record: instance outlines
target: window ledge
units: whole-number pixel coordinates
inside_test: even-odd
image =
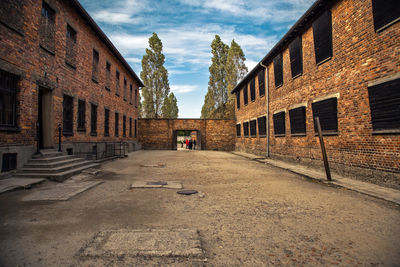
[[[115,93],[115,95],[119,97],[121,95],[119,93]]]
[[[67,61],[65,61],[66,65],[74,70],[76,70],[76,66],[74,64]]]
[[[104,134],[104,137],[109,137],[109,134]]]
[[[379,33],[383,31],[387,28],[399,21],[400,21],[400,17],[398,17],[398,18],[390,22],[376,30],[376,33]]]
[[[236,136],[236,138],[241,138],[241,136]]]
[[[105,86],[105,88],[107,91],[111,91],[111,89],[109,87]]]
[[[0,126],[0,131],[11,132],[21,132],[21,128],[17,126]]]
[[[20,28],[15,27],[9,23],[8,24],[7,20],[1,20],[0,22],[5,26],[16,33],[23,37],[24,37],[25,34],[24,33],[23,29],[18,29]]]
[[[261,98],[265,96],[265,92],[264,94],[258,96]]]
[[[294,80],[299,77],[302,76],[303,73],[302,72],[298,74],[291,78]]]
[[[250,136],[243,136],[244,138],[248,138]]]
[[[250,135],[251,138],[256,138],[258,136],[254,135]]]
[[[332,132],[324,131],[326,132],[322,131],[322,135],[325,136],[338,136],[339,134],[339,132],[337,131],[330,131]],[[318,132],[317,133],[316,131],[315,136],[318,136]]]
[[[329,57],[315,64],[318,66],[319,66],[332,59],[332,56]]]
[[[90,135],[93,136],[97,136],[97,133],[95,132],[91,132]]]
[[[296,137],[303,137],[308,135],[305,133],[291,133],[291,136]]]
[[[373,130],[372,133],[373,135],[377,135],[392,134],[400,134],[400,129],[388,129],[384,130]]]
[[[92,77],[92,81],[98,84],[99,83],[97,79],[98,78]]]
[[[63,130],[63,135],[66,136],[73,136],[73,132],[64,132]]]
[[[77,132],[86,132],[86,128],[77,128]]]
[[[264,135],[259,135],[259,138],[265,138],[266,137],[265,133]]]
[[[284,137],[287,135],[283,134],[274,134],[275,137]]]
[[[283,82],[282,84],[278,85],[275,86],[275,89],[277,89],[283,86]]]
[[[41,44],[39,45],[41,49],[42,49],[53,56],[55,56],[55,51],[52,51]]]

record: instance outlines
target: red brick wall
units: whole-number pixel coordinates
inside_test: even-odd
[[[63,141],[102,141],[137,140],[133,137],[129,139],[129,118],[133,118],[132,127],[134,129],[134,121],[138,116],[138,111],[134,104],[129,104],[129,85],[133,84],[133,99],[134,91],[138,86],[135,79],[104,43],[97,37],[95,33],[67,1],[53,0],[47,1],[56,11],[56,22],[55,51],[54,55],[40,47],[40,40],[39,35],[42,1],[32,0],[21,1],[24,18],[23,36],[0,22],[0,67],[5,65],[23,72],[18,95],[18,125],[21,129],[20,133],[0,131],[0,144],[6,145],[11,144],[21,144],[30,145],[34,144],[35,126],[38,115],[38,79],[54,88],[53,94],[54,128],[54,142],[57,143],[58,137],[57,125],[62,123],[62,112],[63,93],[74,97],[74,122],[73,126],[74,136],[64,136]],[[77,62],[75,70],[65,63],[66,55],[66,33],[68,23],[77,31],[76,56]],[[78,99],[86,100],[86,132],[76,132],[77,124]],[[97,115],[97,136],[90,136],[90,103],[98,104]],[[92,60],[93,48],[99,52],[98,83],[92,82]],[[106,60],[111,63],[111,91],[105,90]],[[104,137],[104,106],[110,110],[109,137]],[[114,137],[114,115],[116,111],[120,113],[119,132],[119,137]],[[120,73],[120,96],[115,95],[115,73],[116,67]],[[123,81],[125,76],[128,82],[128,101],[123,101]],[[122,120],[124,113],[127,118],[127,137],[122,137]]]
[[[331,9],[332,15],[333,57],[325,63],[316,66],[315,59],[312,28],[310,27],[302,34],[303,58],[303,74],[299,77],[292,79],[290,67],[289,52],[287,47],[283,49],[283,87],[275,88],[272,62],[268,63],[269,99],[270,151],[272,155],[294,158],[314,159],[321,160],[321,154],[318,141],[314,131],[311,105],[313,100],[334,94],[338,95],[338,135],[330,136],[325,136],[325,142],[328,152],[328,157],[331,162],[364,168],[394,172],[400,172],[400,134],[373,135],[368,94],[368,83],[377,79],[391,76],[400,72],[400,23],[396,23],[379,33],[374,32],[371,1],[343,0],[336,3]],[[290,136],[289,110],[294,104],[306,103],[307,136]],[[242,122],[266,113],[265,97],[260,99],[257,94],[256,101],[236,111],[237,121]],[[266,143],[265,138],[242,138],[237,138],[236,146],[238,150],[245,150],[260,154],[266,153]],[[286,109],[286,137],[274,137],[272,113],[282,109]],[[242,107],[243,105],[243,92],[240,90]]]

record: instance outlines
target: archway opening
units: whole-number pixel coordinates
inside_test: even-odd
[[[176,144],[176,149],[179,150],[201,150],[201,138],[200,131],[196,130],[177,130],[175,135],[173,136],[177,139],[174,140]]]

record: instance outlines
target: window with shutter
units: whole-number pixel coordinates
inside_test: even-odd
[[[95,136],[96,134],[97,136],[97,105],[93,104],[91,104],[91,135]]]
[[[110,91],[111,87],[111,64],[108,62],[106,62],[106,75],[105,86],[106,90]]]
[[[243,125],[243,133],[244,137],[248,137],[249,135],[249,122],[244,122]]]
[[[0,21],[7,26],[21,34],[25,33],[24,32],[24,12],[25,0],[1,0],[0,3]]]
[[[289,52],[290,56],[291,70],[292,78],[294,78],[302,74],[303,70],[302,53],[302,41],[301,37],[296,37],[289,45]]]
[[[370,106],[373,131],[379,133],[379,131],[383,132],[387,131],[390,133],[391,131],[400,132],[400,79],[397,79],[369,87],[368,90]]]
[[[283,85],[283,63],[282,54],[280,53],[274,58],[273,63],[274,67],[274,71],[275,87],[279,87]]]
[[[85,125],[85,114],[86,104],[84,100],[78,100],[78,117],[77,124],[78,122],[77,129],[79,131],[84,131],[86,130]]]
[[[17,92],[19,77],[13,74],[0,69],[0,124],[1,130],[11,130],[17,126]]]
[[[237,137],[240,137],[241,135],[241,125],[240,124],[236,124],[236,133]]]
[[[77,34],[75,30],[69,25],[67,25],[66,40],[66,56],[65,61],[67,64],[73,68],[76,68],[76,48]]]
[[[124,82],[123,95],[123,100],[126,101],[127,101],[127,82],[126,78],[124,78]]]
[[[109,136],[109,116],[110,112],[108,108],[107,110],[105,107],[105,111],[104,115],[105,113],[104,122],[104,136]]]
[[[135,119],[134,123],[135,121],[134,128],[135,126],[134,131],[134,136],[136,139],[137,135],[137,119]]]
[[[306,133],[306,109],[303,105],[303,107],[296,108],[289,111],[290,125],[291,130],[291,134],[294,135],[298,134],[305,135]]]
[[[240,109],[240,91],[238,92],[236,92],[236,97],[237,109]]]
[[[320,121],[321,127],[323,134],[337,134],[338,130],[337,109],[337,98],[332,98],[313,103],[312,104],[312,109],[314,121],[314,128],[315,132],[317,132],[317,128],[315,118],[318,117]]]
[[[243,91],[244,101],[244,105],[247,105],[248,103],[248,89],[247,84],[245,87],[244,85]]]
[[[98,82],[98,69],[99,57],[99,53],[94,48],[93,50],[93,54],[92,71],[92,79],[93,81]]]
[[[118,137],[119,135],[119,113],[115,112],[115,136]]]
[[[126,115],[123,115],[123,137],[126,137]]]
[[[131,83],[130,85],[129,99],[129,103],[132,104],[132,99],[133,91],[133,87]]]
[[[117,69],[116,71],[116,90],[115,94],[118,96],[119,96],[120,80],[120,73]]]
[[[132,118],[129,118],[129,137],[132,137]]]
[[[259,96],[264,96],[265,94],[265,69],[262,69],[258,74],[258,78],[259,92]]]
[[[314,42],[315,55],[316,61],[316,65],[324,62],[328,59],[332,57],[332,28],[331,13],[329,9],[323,13],[312,23]]]
[[[73,135],[73,97],[66,95],[64,95],[63,98],[63,134],[66,135]]]
[[[250,87],[251,101],[255,101],[255,79],[253,78],[250,82]]]
[[[250,133],[251,137],[256,137],[256,120],[251,120],[250,123]]]
[[[275,136],[284,136],[285,134],[285,112],[280,112],[273,115],[274,128],[274,132]]]
[[[258,129],[259,137],[265,137],[266,135],[266,116],[262,116],[264,117],[261,117],[257,119],[258,125]]]
[[[372,0],[372,5],[375,31],[377,32],[381,31],[400,20],[400,5],[398,0]]]
[[[54,9],[51,8],[50,5],[43,1],[42,5],[41,16],[39,32],[40,36],[40,46],[52,54],[56,53],[55,52],[55,35],[56,31],[55,22],[55,17],[56,13],[55,13]]]

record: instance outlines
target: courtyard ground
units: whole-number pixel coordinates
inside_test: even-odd
[[[94,178],[104,182],[66,201],[23,201],[30,195],[53,183],[46,182],[29,190],[17,190],[0,195],[0,266],[147,266],[151,265],[186,266],[269,266],[273,265],[316,266],[400,266],[400,207],[395,204],[341,188],[332,187],[308,180],[290,172],[251,160],[227,152],[182,150],[178,151],[140,151],[132,153],[126,158],[101,164],[102,173]],[[131,188],[132,183],[139,181],[175,181],[182,182],[184,189],[198,189],[199,194],[187,196],[176,194],[179,189],[161,188]]]

